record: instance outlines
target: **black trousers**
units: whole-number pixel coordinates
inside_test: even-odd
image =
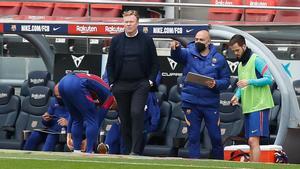
[[[143,147],[144,137],[144,110],[146,103],[150,86],[148,79],[142,79],[135,81],[117,81],[114,85],[112,89],[114,95],[117,101],[119,111],[119,115],[121,122],[121,135],[124,141],[125,150],[124,154],[134,153],[141,155],[143,151],[144,145]]]

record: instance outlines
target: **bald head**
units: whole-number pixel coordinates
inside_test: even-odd
[[[211,40],[209,32],[206,30],[201,30],[200,32],[199,30],[195,36],[195,42],[200,42],[206,44],[206,43],[210,43],[210,39]]]

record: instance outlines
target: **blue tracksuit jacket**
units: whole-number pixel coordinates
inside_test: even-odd
[[[225,59],[222,55],[218,53],[216,47],[212,44],[209,46],[210,52],[206,57],[201,56],[195,47],[195,43],[193,42],[188,44],[187,48],[183,48],[179,47],[175,50],[171,50],[171,58],[180,63],[184,65],[183,74],[183,78],[184,80],[188,72],[192,72],[207,76],[214,78],[216,82],[216,86],[211,89],[205,86],[196,85],[191,83],[184,82],[181,94],[181,98],[183,102],[183,106],[184,108],[186,103],[195,104],[199,106],[204,107],[208,109],[218,109],[219,105],[219,94],[221,90],[228,88],[230,81],[230,70],[228,65]]]

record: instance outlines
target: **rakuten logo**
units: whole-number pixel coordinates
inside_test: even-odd
[[[76,29],[76,31],[83,33],[88,33],[97,32],[98,30],[96,26],[84,26],[86,25],[78,26],[77,24]]]
[[[232,5],[234,4],[230,1],[224,0],[226,1],[220,0],[216,0],[215,3],[217,5]]]
[[[120,33],[124,31],[124,27],[120,26],[105,26],[105,32],[109,32],[111,34]]]

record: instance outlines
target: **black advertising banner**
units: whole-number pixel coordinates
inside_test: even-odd
[[[159,57],[160,65],[160,70],[162,75],[161,84],[165,84],[168,88],[168,91],[172,86],[177,84],[177,78],[180,76],[182,76],[182,72],[183,66],[179,64],[172,59],[166,56],[161,56]]]
[[[54,81],[57,82],[66,74],[72,72],[87,73],[94,74],[100,76],[101,76],[101,65],[102,59],[101,55],[81,54],[55,54],[54,75]]]

